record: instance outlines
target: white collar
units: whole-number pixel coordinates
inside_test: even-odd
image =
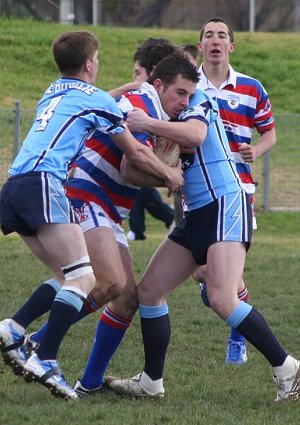
[[[198,70],[200,76],[200,80],[198,84],[198,87],[203,90],[210,88],[216,89],[216,88],[213,84],[206,76],[203,70],[203,65],[202,63]],[[229,66],[229,75],[227,80],[223,82],[219,88],[220,89],[221,89],[228,85],[232,85],[235,89],[237,78],[237,74],[234,70],[230,64]]]
[[[161,103],[160,99],[156,90],[153,85],[150,84],[146,82],[145,82],[141,85],[140,90],[143,91],[144,91],[154,100],[156,109],[159,114],[160,114],[159,119],[166,121],[170,120],[170,118],[163,109]]]

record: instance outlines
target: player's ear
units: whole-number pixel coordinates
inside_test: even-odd
[[[160,90],[163,86],[163,82],[160,78],[156,78],[153,82],[153,85],[155,89],[159,92]]]
[[[230,53],[232,53],[235,49],[235,44],[236,43],[232,42],[230,44]]]

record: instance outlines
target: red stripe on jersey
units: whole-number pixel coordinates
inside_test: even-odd
[[[125,95],[124,96],[128,98],[130,102],[134,107],[138,107],[142,109],[146,112],[148,113],[149,112],[147,107],[145,104],[145,103],[140,95],[129,92],[130,93],[125,93]]]
[[[93,202],[101,206],[105,212],[109,215],[109,217],[113,219],[113,221],[119,224],[123,223],[119,216],[113,213],[107,204],[107,203],[103,202],[96,196],[91,192],[85,191],[81,189],[71,187],[68,187],[66,193],[69,198],[81,199],[85,202]]]
[[[106,145],[102,144],[97,139],[91,138],[87,141],[86,145],[88,148],[94,151],[98,154],[113,166],[117,169],[120,170],[120,158],[114,154],[113,150],[108,149]]]
[[[229,142],[230,148],[231,151],[234,152],[238,152],[239,154],[239,143],[235,142]]]
[[[247,174],[245,173],[239,172],[240,180],[241,178],[242,183],[249,183],[254,184],[254,181],[251,174]]]

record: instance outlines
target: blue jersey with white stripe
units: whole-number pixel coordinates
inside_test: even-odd
[[[191,119],[197,119],[203,121],[207,126],[207,135],[201,147],[195,149],[195,153],[191,155],[183,156],[183,161],[184,177],[185,183],[182,190],[184,197],[184,201],[188,210],[193,210],[202,207],[227,194],[240,191],[241,190],[240,181],[228,142],[224,128],[219,116],[219,112],[217,103],[202,91],[198,89],[193,96],[188,108],[180,114],[179,120],[184,121]]]
[[[44,171],[55,175],[59,180],[65,181],[68,170],[69,164],[77,158],[83,149],[86,140],[96,129],[108,134],[117,134],[124,131],[123,116],[114,99],[107,93],[100,89],[81,80],[64,78],[60,78],[48,88],[39,102],[35,119],[33,125],[24,141],[20,151],[12,165],[9,174],[14,175],[35,171]]]

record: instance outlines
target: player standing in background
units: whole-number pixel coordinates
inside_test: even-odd
[[[111,96],[94,86],[98,70],[98,51],[99,43],[93,35],[85,31],[72,31],[63,34],[57,38],[53,44],[53,55],[62,76],[48,88],[39,102],[35,121],[24,142],[10,170],[10,177],[1,192],[0,217],[1,227],[4,235],[16,231],[36,256],[46,264],[64,284],[61,289],[58,280],[42,286],[35,291],[26,303],[11,318],[0,321],[0,346],[4,360],[12,365],[19,361],[19,347],[23,345],[25,328],[32,322],[51,308],[47,328],[36,352],[27,361],[24,367],[26,378],[36,380],[49,388],[54,395],[69,399],[78,399],[77,394],[64,378],[56,360],[59,348],[64,336],[80,311],[83,304],[94,287],[95,279],[83,234],[76,220],[62,184],[66,180],[69,164],[80,155],[87,139],[97,130],[107,138],[123,149],[124,153],[145,171],[151,174],[155,168],[157,176],[166,184],[170,191],[176,190],[181,187],[182,180],[181,171],[164,165],[148,148],[137,142],[124,124],[124,116]],[[187,105],[183,97],[181,110]],[[179,107],[179,100],[175,108]]]
[[[255,190],[255,185],[249,163],[252,163],[275,145],[276,141],[275,124],[268,95],[259,81],[249,76],[235,71],[230,65],[229,58],[235,47],[233,30],[227,22],[221,18],[215,17],[206,21],[200,31],[200,40],[198,44],[199,51],[203,54],[203,62],[200,67],[200,80],[198,87],[203,90],[212,98],[217,100],[220,112],[220,116],[224,125],[231,150],[244,188],[251,198],[253,210],[253,228],[256,229],[256,221],[254,213],[253,197]],[[236,365],[246,364],[247,358],[245,339],[236,329],[231,329],[228,341],[227,352],[224,363]],[[204,303],[209,306],[205,283],[205,266],[199,268],[193,275],[194,279],[200,283],[201,293]],[[245,302],[248,298],[248,289],[243,280],[239,289],[239,298]],[[259,137],[255,145],[251,144],[254,128],[258,131]]]

